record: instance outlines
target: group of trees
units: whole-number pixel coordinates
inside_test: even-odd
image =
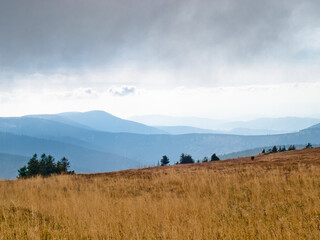
[[[53,174],[74,174],[74,171],[69,171],[70,163],[67,158],[63,157],[60,161],[56,162],[55,161],[54,157],[50,155],[42,154],[39,160],[37,154],[34,154],[32,158],[28,161],[27,165],[24,166],[18,170],[18,178],[27,178],[39,175],[44,176],[44,177],[49,176]]]
[[[310,143],[309,143],[304,147],[307,148],[313,148],[312,144]]]
[[[261,152],[265,154],[266,152],[267,154],[270,153],[274,153],[287,151],[296,150],[296,149],[295,145],[291,145],[287,148],[289,149],[286,149],[286,146],[278,146],[280,147],[274,146],[266,151],[265,149],[261,150],[263,151]]]
[[[286,149],[286,146],[278,146],[280,147],[274,146],[266,151],[264,148],[262,151],[262,153],[274,153],[287,151],[296,150],[296,149],[295,145],[291,145],[287,148],[289,149]],[[304,147],[307,148],[311,148],[313,147],[311,143],[309,143]]]
[[[182,153],[180,157],[180,158],[179,162],[176,162],[176,164],[186,164],[195,163],[195,161],[192,157],[191,155]],[[165,154],[160,161],[161,165],[161,166],[165,166],[169,164],[170,163],[169,159]],[[220,160],[218,156],[214,153],[213,153],[210,158],[210,161],[218,161]],[[207,162],[209,161],[208,157],[204,157],[202,161],[203,162]],[[200,160],[196,161],[199,163],[200,163]]]

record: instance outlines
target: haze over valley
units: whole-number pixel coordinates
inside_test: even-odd
[[[74,112],[46,115],[31,115],[20,117],[10,117],[0,118],[0,156],[1,162],[0,177],[5,178],[15,178],[17,174],[16,169],[35,153],[50,153],[58,159],[67,156],[76,172],[100,172],[121,170],[149,166],[156,166],[163,155],[167,155],[171,160],[172,164],[178,161],[181,153],[187,153],[200,160],[204,157],[215,153],[221,156],[232,153],[232,156],[247,156],[252,155],[250,151],[245,154],[249,149],[261,149],[275,145],[279,146],[293,144],[304,145],[309,142],[315,145],[320,144],[320,130],[319,125],[313,123],[320,121],[306,118],[268,119],[259,119],[255,121],[236,123],[225,122],[220,124],[239,126],[236,124],[251,125],[258,128],[262,126],[270,128],[266,131],[276,131],[281,123],[291,120],[291,124],[287,124],[292,128],[292,133],[278,134],[252,134],[258,129],[242,129],[246,132],[240,134],[228,134],[219,132],[220,130],[208,130],[187,126],[169,126],[163,127],[150,126],[140,123],[119,118],[103,111],[91,111],[89,112]],[[191,118],[181,119],[187,121]],[[245,153],[237,153],[245,150]],[[196,122],[197,118],[191,119]],[[209,118],[204,120],[210,122]],[[158,122],[163,118],[159,117]]]

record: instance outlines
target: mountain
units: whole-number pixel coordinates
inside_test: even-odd
[[[232,128],[234,129],[223,131],[220,132],[223,133],[228,134],[245,135],[264,135],[279,134],[284,133],[286,132],[273,130],[267,129],[259,129],[241,128]]]
[[[65,119],[91,128],[99,131],[112,132],[125,132],[129,133],[148,134],[162,134],[167,133],[156,128],[150,127],[146,125],[132,121],[125,120],[114,116],[110,114],[103,111],[91,111],[82,113],[78,112],[70,112],[58,114],[61,117]]]
[[[37,115],[28,115],[23,118],[37,118],[49,120],[81,128],[109,132],[123,132],[145,134],[164,134],[167,133],[159,129],[135,122],[122,119],[114,116],[106,112],[102,111],[91,111],[89,112],[69,112],[57,114]]]
[[[164,131],[170,134],[178,135],[179,134],[183,134],[202,133],[223,134],[244,135],[261,135],[280,134],[284,132],[279,131],[264,129],[258,129],[240,128],[236,128],[229,130],[215,130],[205,129],[187,126],[153,126]]]
[[[90,127],[81,127],[82,123],[77,123],[77,126],[71,125],[73,121],[68,119],[68,124],[52,120],[31,117],[11,118],[0,118],[0,152],[27,156],[31,156],[35,153],[45,153],[50,154],[58,159],[64,156],[70,159],[72,166],[76,171],[87,172],[96,172],[116,170],[132,168],[139,166],[156,164],[165,153],[170,159],[171,163],[178,161],[181,153],[191,154],[196,159],[201,159],[205,156],[210,156],[213,152],[219,155],[267,146],[294,144],[300,144],[304,145],[309,142],[316,144],[320,144],[320,128],[309,128],[295,133],[251,136],[224,134],[198,133],[173,135],[165,134],[151,134],[117,133],[94,130]]]
[[[320,123],[317,124],[312,126],[307,129],[311,129],[320,128]]]
[[[186,153],[190,154],[197,159],[202,159],[203,156],[208,156],[213,153],[222,154],[244,150],[258,147],[278,145],[295,144],[305,144],[309,142],[316,144],[320,143],[320,129],[308,129],[296,133],[261,136],[245,136],[237,135],[215,134],[195,134],[173,135],[151,135],[147,136],[143,135],[127,134],[114,134],[98,140],[98,144],[103,144],[105,150],[116,153],[125,152],[127,156],[134,159],[138,159],[142,162],[151,164],[156,162],[163,155],[165,154],[174,162],[178,161],[181,153]]]
[[[219,132],[212,130],[198,128],[194,127],[186,126],[155,126],[155,127],[168,133],[169,134],[175,134],[173,135],[182,134],[200,133],[219,133]]]
[[[306,128],[312,125],[319,123],[320,119],[310,118],[287,117],[281,118],[263,118],[247,121],[227,121],[212,119],[203,118],[181,117],[174,117],[158,115],[146,115],[144,116],[136,116],[129,118],[129,119],[152,126],[186,126],[204,129],[213,130],[216,132],[231,134],[251,135],[270,134],[277,134],[295,132]]]
[[[176,160],[181,153],[188,153],[197,158],[201,158],[214,152],[218,154],[222,154],[271,145],[296,144],[306,144],[308,141],[315,144],[320,143],[320,129],[306,129],[296,133],[271,135],[249,136],[222,134],[194,134],[172,135],[149,135],[126,133],[111,133],[79,128],[48,120],[31,118],[23,119],[6,118],[5,120],[1,119],[5,124],[0,125],[0,131],[5,131],[1,126],[12,126],[5,129],[11,133],[58,141],[62,144],[72,145],[101,152],[111,153],[128,158],[133,159],[142,164],[153,164],[159,160],[158,158],[164,154],[169,155]],[[11,152],[19,154],[19,152]]]
[[[149,125],[150,126],[187,126],[197,128],[214,130],[218,130],[220,125],[226,122],[222,120],[211,119],[207,118],[187,117],[176,117],[160,115],[145,115],[143,116],[134,116],[127,119],[138,122]]]
[[[17,135],[9,133],[0,132],[0,152],[8,154],[13,154],[27,156],[31,156],[35,153],[41,154],[43,153],[50,154],[59,159],[65,156],[70,160],[71,166],[77,172],[92,172],[113,171],[121,169],[134,168],[138,167],[140,163],[134,160],[111,153],[89,149],[83,147],[47,139],[33,138],[35,137]],[[0,172],[0,177],[2,177],[1,170]]]
[[[76,127],[80,128],[94,130],[88,126],[75,122],[58,115],[59,114],[43,114],[41,115],[28,115],[21,117],[24,118],[32,118],[48,120],[65,124]]]
[[[243,128],[252,129],[260,129],[271,130],[284,133],[292,132],[296,132],[300,130],[304,129],[319,122],[320,120],[319,119],[309,118],[287,117],[283,118],[262,118],[254,120],[248,121],[242,121],[223,123],[225,124],[220,125],[220,128],[225,129]]]
[[[28,162],[29,158],[25,156],[19,155],[8,154],[4,153],[0,153],[0,180],[3,179],[14,179],[18,174],[17,169],[21,168],[24,165]]]

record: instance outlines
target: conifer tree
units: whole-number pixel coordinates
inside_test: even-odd
[[[194,160],[191,155],[186,154],[182,153],[180,157],[180,164],[183,164],[194,163]]]
[[[220,160],[218,156],[214,153],[211,155],[211,161],[219,161]]]
[[[305,148],[313,148],[312,144],[309,142],[306,146]]]
[[[277,147],[275,146],[273,146],[272,151],[272,153],[277,153],[278,151]]]
[[[161,166],[165,166],[169,164],[169,162],[170,162],[168,157],[166,155],[162,156],[162,159],[160,160],[161,164]]]

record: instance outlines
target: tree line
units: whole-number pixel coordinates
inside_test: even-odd
[[[288,151],[296,150],[296,149],[295,145],[291,145],[287,148],[289,149],[286,149],[286,146],[278,146],[280,147],[274,146],[266,151],[264,148],[262,151],[263,154],[274,153]],[[307,148],[313,148],[312,144],[310,143],[309,143],[304,147]]]
[[[191,155],[182,153],[180,156],[180,160],[175,164],[189,164],[194,163],[196,162],[192,157]],[[214,153],[213,153],[210,158],[210,161],[208,157],[204,157],[202,161],[201,162],[215,161],[219,161],[220,160],[218,156]],[[161,165],[160,163],[161,166],[165,166],[169,164],[170,162],[169,158],[165,155],[164,155],[160,161]],[[200,160],[197,160],[197,164],[198,163],[200,163]]]
[[[69,171],[70,165],[70,163],[68,159],[64,157],[59,161],[55,162],[55,158],[50,155],[42,154],[39,160],[37,154],[34,154],[32,158],[28,161],[27,165],[23,166],[22,168],[18,169],[18,178],[28,178],[40,175],[41,176],[45,177],[49,176],[53,174],[74,174],[74,171]]]

